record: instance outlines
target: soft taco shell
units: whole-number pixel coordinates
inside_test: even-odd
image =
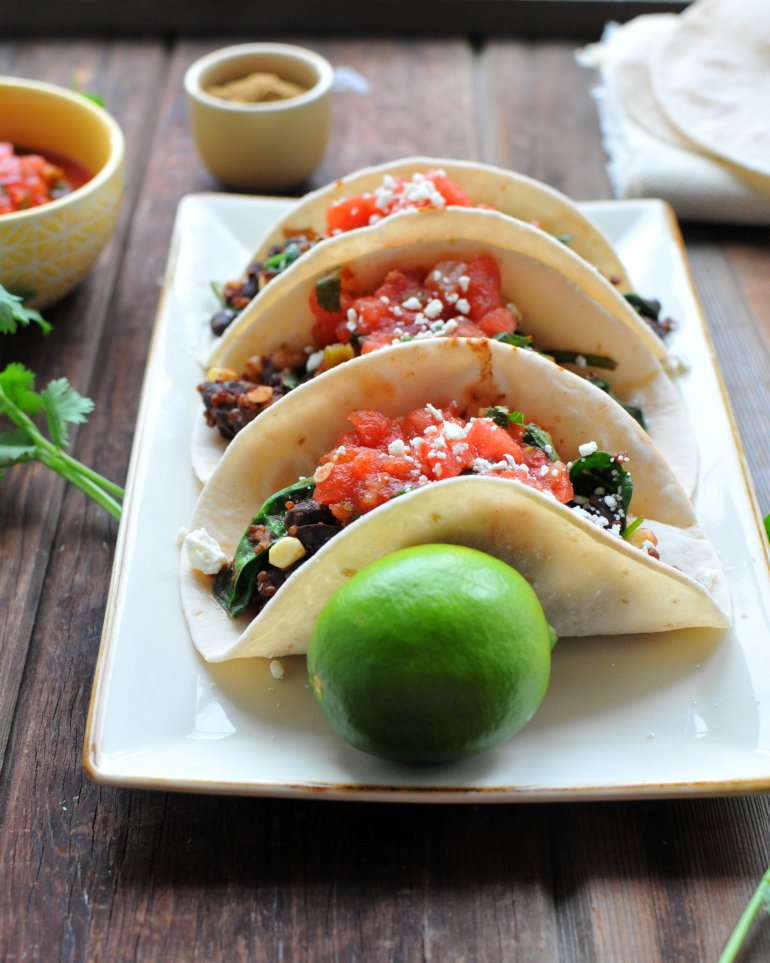
[[[440,405],[453,401],[470,414],[492,403],[506,403],[549,430],[562,460],[575,459],[580,445],[591,440],[605,450],[628,452],[634,482],[633,513],[644,517],[657,536],[665,565],[603,530],[551,498],[515,481],[468,476],[437,482],[393,500],[350,524],[292,574],[256,618],[231,620],[211,597],[210,580],[191,568],[184,552],[181,562],[182,603],[194,643],[207,660],[303,653],[322,605],[339,585],[369,562],[399,548],[421,543],[448,542],[484,549],[518,568],[535,587],[550,622],[561,636],[663,631],[688,626],[728,626],[729,594],[716,553],[698,527],[690,501],[663,458],[637,423],[596,387],[530,352],[487,341],[441,339],[404,344],[356,359],[295,390],[238,435],[198,499],[189,529],[205,528],[230,556],[261,503],[272,493],[313,472],[321,456],[333,447],[352,410],[374,406],[393,417],[429,403]]]
[[[385,176],[410,178],[416,173],[440,169],[470,196],[475,205],[488,205],[503,214],[525,222],[538,224],[542,230],[555,237],[570,237],[569,245],[574,252],[594,266],[622,292],[631,291],[632,285],[624,267],[608,238],[596,224],[579,210],[570,198],[539,181],[499,167],[475,162],[416,156],[362,169],[306,195],[281,218],[257,247],[253,260],[263,260],[273,245],[283,243],[288,236],[304,231],[321,236],[326,230],[326,210],[333,203],[342,199],[373,191],[381,185]]]
[[[523,315],[522,329],[542,348],[555,348],[611,356],[618,364],[614,371],[600,371],[623,403],[639,405],[644,412],[649,432],[689,493],[694,490],[697,474],[697,448],[681,398],[661,363],[667,354],[662,343],[623,298],[592,268],[562,244],[526,224],[493,212],[457,208],[397,214],[372,227],[338,236],[319,245],[269,284],[228,329],[209,359],[210,366],[240,371],[250,356],[269,354],[284,345],[302,348],[310,345],[314,319],[308,301],[317,280],[342,266],[353,272],[360,293],[369,293],[393,267],[429,269],[442,258],[464,258],[488,250],[500,264],[503,296],[515,303]],[[205,483],[227,443],[199,417],[194,431],[192,456],[195,473]]]

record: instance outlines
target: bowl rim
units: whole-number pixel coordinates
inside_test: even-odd
[[[302,106],[321,98],[330,90],[334,77],[334,70],[330,62],[316,51],[297,45],[267,42],[253,42],[233,45],[217,49],[197,59],[185,71],[183,84],[188,96],[207,106],[231,113],[254,114],[281,112]],[[245,56],[260,54],[282,55],[288,60],[300,61],[315,68],[318,74],[317,82],[302,94],[286,99],[260,103],[236,103],[212,96],[203,89],[200,82],[201,74],[209,67]]]
[[[62,197],[24,210],[0,214],[0,227],[9,224],[17,224],[49,212],[54,212],[92,192],[97,190],[106,182],[110,180],[123,163],[125,152],[125,139],[121,128],[113,116],[104,108],[94,103],[82,94],[51,83],[6,75],[0,75],[0,90],[7,88],[20,88],[30,90],[62,100],[67,100],[92,115],[107,128],[109,139],[109,155],[104,165],[84,184]]]

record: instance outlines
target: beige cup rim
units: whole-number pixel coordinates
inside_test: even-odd
[[[82,198],[99,190],[103,184],[111,179],[124,162],[125,142],[122,130],[115,118],[104,108],[90,101],[80,93],[46,82],[10,76],[0,76],[0,89],[26,89],[42,95],[70,102],[84,113],[93,116],[107,130],[109,141],[109,156],[100,169],[84,184],[62,197],[28,209],[3,214],[0,223],[4,226],[11,223],[17,224],[26,220],[31,220],[77,202]]]
[[[314,101],[326,94],[332,85],[334,72],[328,60],[314,51],[298,46],[288,44],[255,42],[221,48],[203,56],[190,65],[184,74],[184,86],[188,95],[201,103],[225,112],[251,114],[279,112],[292,109]],[[207,93],[201,85],[201,75],[211,67],[227,61],[258,54],[283,56],[287,62],[301,62],[314,68],[317,74],[317,82],[302,94],[290,99],[251,104],[235,103],[217,98]]]

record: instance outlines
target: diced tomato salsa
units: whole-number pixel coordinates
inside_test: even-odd
[[[323,457],[315,474],[315,500],[328,506],[339,521],[346,523],[400,494],[433,482],[468,473],[515,479],[526,485],[551,494],[558,502],[567,503],[573,498],[573,491],[567,466],[551,453],[527,441],[528,426],[511,422],[503,427],[490,417],[483,416],[467,419],[459,416],[454,406],[438,409],[430,405],[393,420],[377,411],[360,410],[348,415],[355,431],[340,436],[334,449]]]
[[[499,264],[491,254],[482,252],[465,261],[449,260],[436,263],[429,272],[391,270],[377,289],[368,295],[356,297],[346,288],[351,278],[342,277],[339,301],[331,310],[320,306],[315,290],[310,299],[310,306],[316,319],[312,332],[317,347],[353,342],[363,354],[399,341],[441,336],[472,337],[493,337],[498,334],[515,332],[519,319],[514,307],[503,302]]]
[[[35,153],[18,152],[14,145],[6,142],[0,142],[0,214],[16,212],[45,204],[69,193],[89,180],[91,176],[85,170],[67,159],[51,156],[47,158]]]
[[[423,173],[416,173],[409,178],[386,175],[380,185],[373,191],[341,199],[333,203],[326,211],[327,233],[332,234],[342,233],[376,223],[384,217],[397,212],[422,208],[442,208],[448,206],[470,207],[474,204],[469,195],[464,191],[441,170],[429,170]]]

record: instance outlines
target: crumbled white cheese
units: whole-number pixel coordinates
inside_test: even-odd
[[[587,361],[585,357],[581,355],[577,355],[575,358],[575,362],[576,366],[581,367],[587,367]]]
[[[446,207],[446,202],[443,196],[438,190],[432,181],[419,173],[415,173],[410,181],[405,185],[403,193],[404,198],[409,202],[415,204],[426,203],[434,207],[441,208]]]
[[[589,456],[598,450],[597,442],[593,441],[588,442],[580,445],[578,450],[581,457],[587,457]]]
[[[424,308],[424,315],[431,319],[438,318],[442,313],[444,306],[442,301],[437,298],[432,298]]]
[[[191,566],[195,569],[209,575],[215,575],[228,563],[228,559],[215,539],[204,528],[200,528],[188,533],[184,539],[184,548]]]
[[[401,439],[395,439],[388,445],[388,454],[395,457],[402,456],[406,453],[407,450],[405,442]]]
[[[311,353],[308,357],[306,364],[306,370],[310,375],[319,368],[323,359],[324,353],[322,350]]]
[[[278,680],[285,678],[285,670],[282,662],[278,659],[272,659],[269,664],[271,675]]]
[[[469,276],[465,275],[461,275],[458,279],[458,285],[460,289],[463,293],[467,292],[470,282]]]
[[[450,441],[459,440],[467,437],[467,430],[465,427],[454,422],[445,422],[444,429],[444,437]]]
[[[461,314],[466,315],[470,312],[470,304],[468,300],[464,298],[457,300],[456,305],[455,305],[457,309]]]
[[[412,296],[402,302],[402,307],[408,310],[419,311],[422,307],[422,302],[416,296]]]

